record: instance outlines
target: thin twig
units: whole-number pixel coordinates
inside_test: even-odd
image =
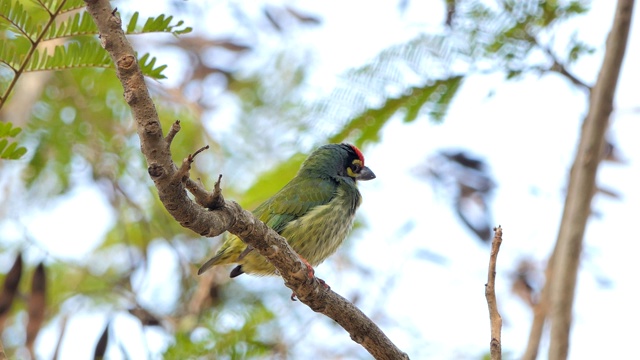
[[[501,226],[494,229],[495,234],[492,243],[489,265],[488,272],[488,281],[485,287],[485,298],[486,296],[489,311],[491,331],[490,354],[492,360],[500,360],[502,355],[501,352],[501,337],[502,319],[498,309],[495,290],[496,267],[498,254],[502,241],[502,230]]]

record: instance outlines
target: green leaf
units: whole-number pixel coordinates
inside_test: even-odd
[[[20,146],[12,152],[9,157],[11,159],[16,160],[20,158],[25,154],[26,154],[27,150],[25,147]]]
[[[14,127],[12,123],[10,122],[0,122],[0,138],[7,137],[14,137],[18,135],[22,130],[20,127]]]
[[[144,75],[156,79],[164,79],[167,77],[162,74],[162,70],[166,69],[167,65],[163,65],[155,67],[156,58],[154,57],[151,58],[148,52],[138,59],[140,68]]]
[[[126,32],[129,34],[134,32],[136,28],[138,19],[139,17],[139,12],[135,12],[132,16],[127,27],[127,28]]]
[[[19,127],[14,127],[14,128],[9,130],[8,135],[10,137],[15,137],[19,134],[21,133],[22,129]],[[6,124],[10,125],[12,124],[8,123]]]
[[[448,110],[455,95],[462,84],[464,77],[462,76],[455,76],[443,81],[439,86],[437,90],[438,96],[434,100],[430,114],[433,120],[438,122],[443,120]]]
[[[3,150],[0,156],[0,157],[4,159],[11,159],[11,156],[16,149],[18,145],[17,143],[13,142],[12,142]],[[4,139],[5,141],[7,140],[5,139]]]
[[[138,26],[139,13],[135,12],[129,21],[126,32],[129,34],[138,34],[158,32],[170,33],[174,35],[179,35],[188,33],[192,31],[191,27],[183,27],[184,23],[181,20],[174,24],[170,24],[174,16],[166,16],[162,14],[156,17],[149,17],[147,19],[142,27]]]

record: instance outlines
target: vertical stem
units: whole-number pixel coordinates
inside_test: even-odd
[[[492,243],[491,251],[488,270],[488,280],[485,286],[485,295],[487,302],[489,311],[491,331],[491,335],[490,350],[491,360],[502,360],[501,345],[501,337],[502,319],[498,310],[497,301],[495,293],[495,286],[497,259],[498,254],[502,241],[502,228],[499,226],[493,229],[495,233]]]
[[[567,358],[569,347],[569,340],[577,274],[586,224],[591,210],[591,200],[594,194],[596,174],[605,142],[604,138],[609,118],[613,108],[613,100],[626,48],[634,1],[630,0],[618,0],[614,21],[607,40],[604,60],[596,83],[592,90],[588,113],[584,121],[577,153],[571,172],[567,196],[562,221],[554,254],[554,263],[552,271],[550,300],[551,340],[549,352],[549,360],[563,360]]]

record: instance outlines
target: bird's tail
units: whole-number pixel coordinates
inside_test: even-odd
[[[226,240],[222,246],[212,258],[207,261],[202,265],[198,271],[198,275],[200,275],[212,267],[216,265],[228,264],[232,263],[237,262],[243,258],[250,250],[248,250],[246,245],[236,238],[231,238]],[[245,249],[243,252],[243,248]]]
[[[214,257],[213,257],[207,261],[200,267],[198,271],[198,275],[200,275],[211,268],[212,267],[220,263],[224,256],[224,251],[217,253]]]

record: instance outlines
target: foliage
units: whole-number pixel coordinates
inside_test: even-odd
[[[338,119],[330,141],[340,141],[346,138],[361,146],[368,140],[377,141],[377,135],[388,121],[400,114],[408,123],[423,114],[434,121],[443,121],[450,104],[466,78],[478,73],[499,72],[504,73],[507,79],[515,79],[526,73],[542,73],[559,72],[566,76],[572,76],[566,70],[566,66],[594,50],[573,34],[567,50],[560,58],[551,50],[552,44],[545,43],[540,39],[547,39],[559,24],[588,10],[588,1],[579,0],[547,1],[529,0],[525,1],[505,0],[494,6],[478,0],[452,1],[454,6],[448,28],[442,33],[420,34],[410,41],[393,46],[383,51],[369,63],[344,75],[344,81],[323,101],[316,108],[311,117],[315,120]],[[535,55],[540,52],[546,55],[541,63]],[[571,81],[581,83],[578,79],[571,77]]]
[[[256,303],[258,305],[242,309],[230,307],[212,309],[201,322],[204,327],[192,333],[178,333],[174,344],[167,349],[163,355],[163,359],[182,359],[197,356],[203,356],[209,358],[251,359],[255,358],[276,357],[279,347],[275,339],[269,340],[268,330],[276,315],[261,303]]]
[[[295,345],[280,343],[288,319],[300,320],[301,315],[289,310],[287,297],[270,288],[237,290],[243,285],[227,285],[227,273],[216,274],[210,280],[194,277],[194,266],[220,239],[205,240],[184,230],[163,210],[149,179],[126,104],[122,101],[122,89],[110,68],[114,67],[96,38],[95,26],[83,9],[82,0],[32,2],[9,0],[0,3],[0,91],[2,104],[14,100],[8,96],[23,73],[51,71],[36,102],[26,110],[31,116],[22,136],[32,147],[20,178],[23,193],[7,195],[2,204],[20,204],[27,209],[47,209],[46,204],[79,185],[97,187],[113,215],[111,227],[85,258],[72,261],[48,255],[47,244],[0,243],[4,253],[24,250],[45,258],[48,279],[47,298],[47,321],[78,301],[95,311],[106,305],[115,312],[144,305],[162,319],[164,330],[174,342],[162,355],[166,358],[197,358],[213,353],[220,358],[256,358],[273,355],[270,349],[277,345],[284,355]],[[165,130],[177,118],[183,127],[171,146],[177,162],[206,143],[213,149],[199,156],[191,174],[210,187],[219,172],[223,174],[224,195],[251,209],[275,192],[295,174],[306,153],[317,143],[351,141],[361,146],[378,141],[388,121],[444,121],[457,92],[464,86],[466,77],[478,72],[503,71],[509,79],[528,72],[554,71],[555,57],[548,57],[544,63],[530,61],[530,53],[548,48],[538,42],[560,22],[586,10],[583,1],[503,1],[500,8],[488,7],[483,1],[457,1],[451,26],[441,34],[421,34],[408,42],[389,47],[363,66],[345,73],[339,86],[330,95],[309,107],[305,94],[310,54],[284,46],[271,49],[263,43],[286,43],[287,37],[279,32],[264,42],[251,41],[255,33],[266,34],[274,16],[247,25],[246,14],[239,14],[238,38],[193,35],[178,42],[147,41],[139,46],[173,49],[175,57],[185,59],[189,70],[174,88],[151,85]],[[178,264],[173,279],[162,279],[167,283],[178,283],[171,307],[159,309],[155,302],[143,304],[139,283],[151,280],[149,269],[159,243],[172,251]],[[181,35],[192,30],[166,14],[142,21],[136,11],[124,27],[129,35],[159,32]],[[166,67],[147,54],[138,58],[144,73],[152,79],[163,79]],[[591,50],[576,37],[561,62],[566,66]],[[18,134],[20,129],[6,122],[0,129],[0,143]],[[4,156],[12,145],[10,157],[19,157],[22,148],[10,143],[0,153]],[[234,326],[225,326],[229,312],[234,315]],[[11,316],[18,317],[24,308],[12,307]],[[201,305],[193,305],[201,292],[205,294]],[[225,55],[221,61],[210,54],[223,51]],[[8,217],[0,222],[11,223],[17,219]]]
[[[26,3],[20,0],[6,0],[0,6],[0,18],[5,21],[4,40],[0,46],[0,58],[2,65],[13,73],[9,83],[0,88],[0,107],[8,98],[15,83],[23,72],[69,69],[84,67],[97,67],[114,68],[106,52],[102,50],[97,38],[98,32],[95,24],[88,13],[80,10],[85,6],[83,0],[64,0],[57,2],[52,0],[39,3]],[[143,26],[138,25],[139,14],[135,12],[126,28],[128,34],[138,34],[154,32],[164,32],[176,35],[188,33],[192,29],[184,26],[182,21],[172,25],[173,17],[164,15],[148,18]],[[155,59],[146,54],[139,58],[143,72],[147,76],[158,79],[165,78],[162,74],[163,67],[155,67]],[[57,42],[52,44],[52,55],[47,47],[43,48],[39,47],[54,40],[74,40],[69,42]]]

